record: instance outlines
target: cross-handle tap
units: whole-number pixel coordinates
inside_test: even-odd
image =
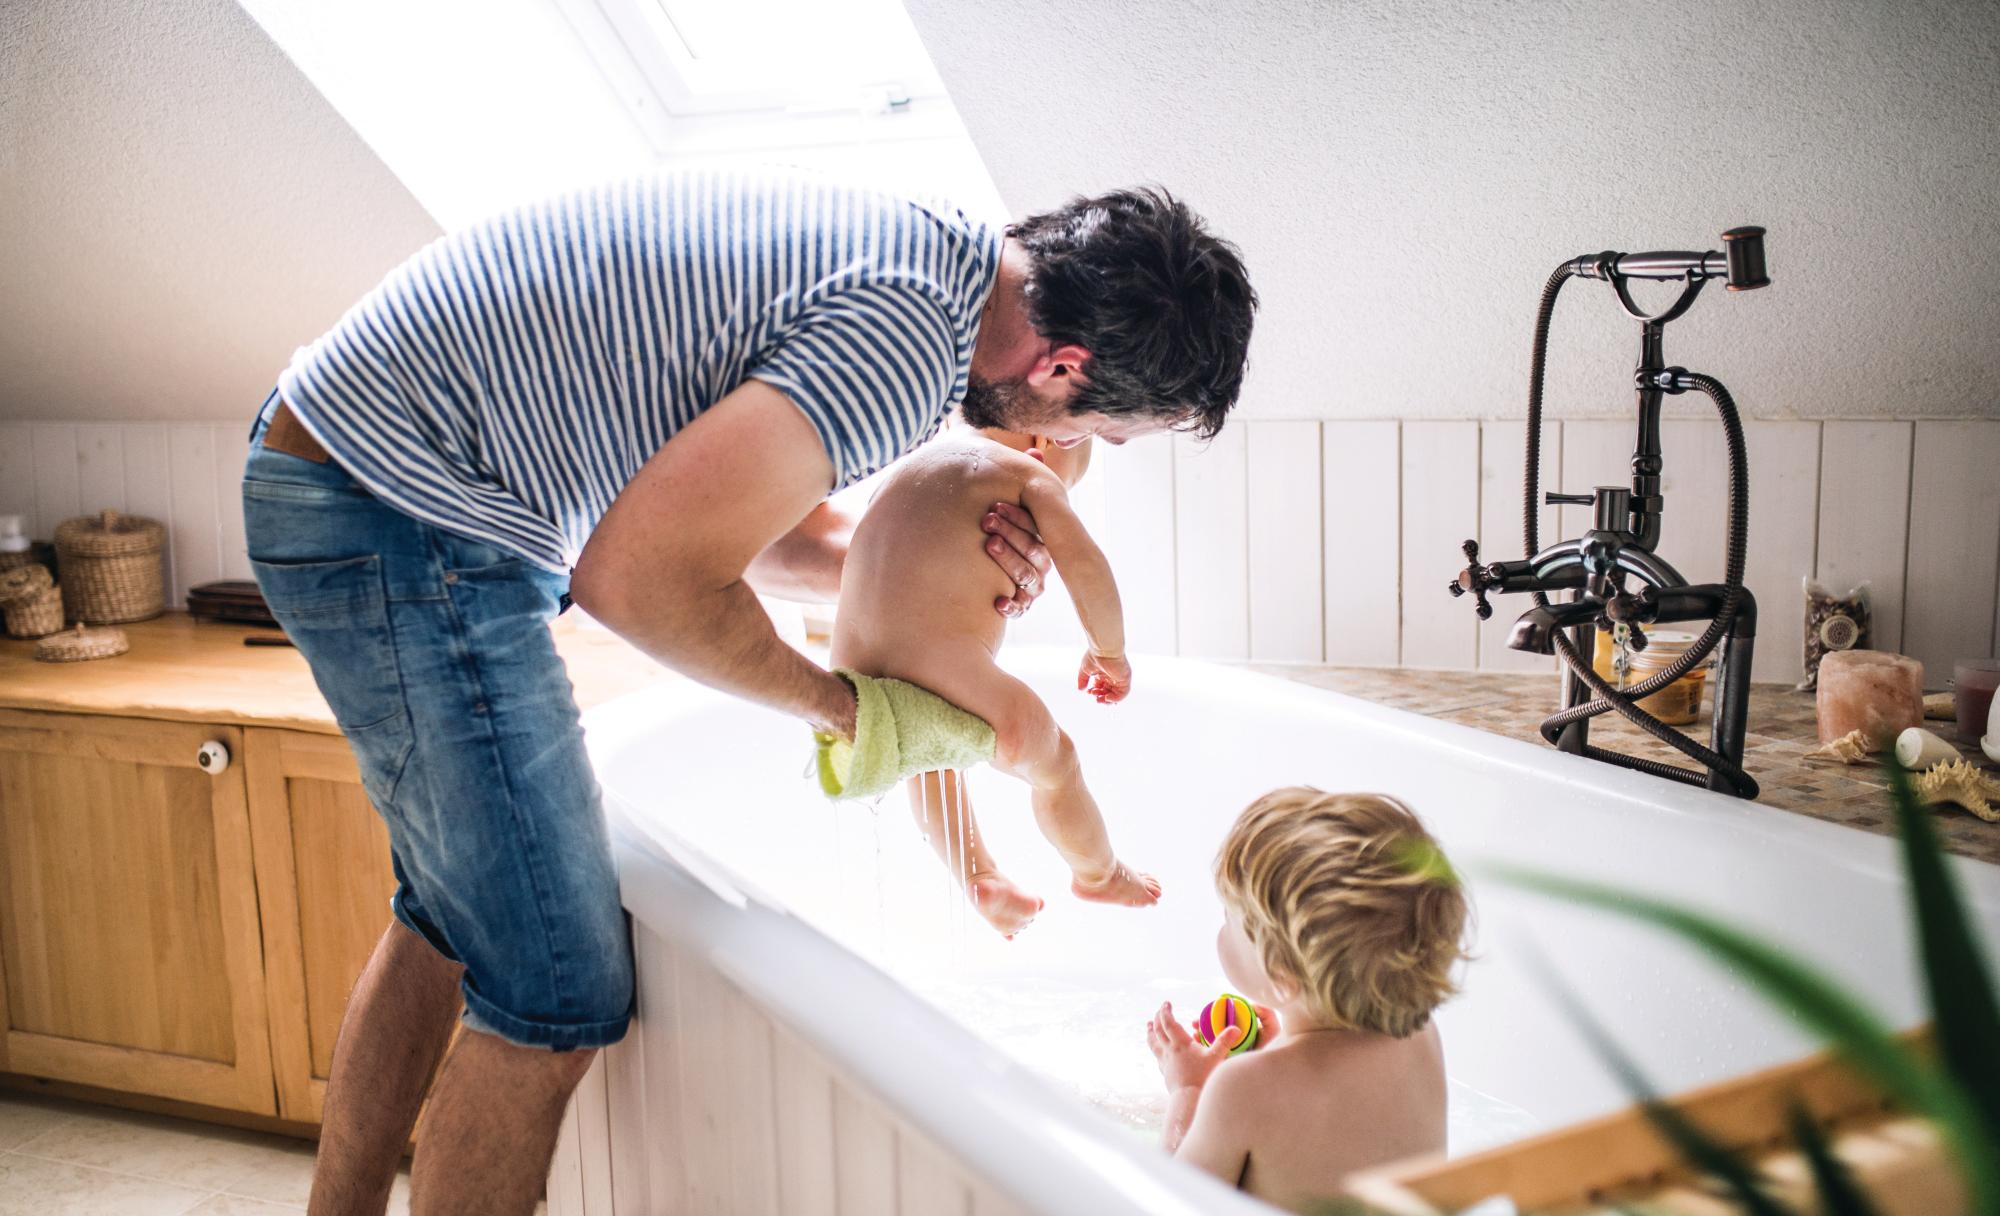
[[[1502,581],[1492,569],[1480,562],[1478,541],[1468,538],[1461,547],[1469,564],[1447,588],[1455,598],[1470,591],[1476,600],[1475,614],[1482,620],[1490,619],[1494,610],[1486,597],[1486,590]]]

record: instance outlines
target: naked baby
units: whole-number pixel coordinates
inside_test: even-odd
[[[1037,826],[1071,867],[1074,893],[1085,900],[1138,907],[1157,902],[1159,883],[1118,860],[1070,739],[1038,696],[995,664],[1006,624],[993,605],[1016,590],[983,552],[982,518],[992,503],[1017,503],[1029,513],[1076,606],[1089,642],[1078,673],[1078,688],[1107,705],[1123,699],[1131,688],[1119,595],[1109,564],[1069,504],[1068,489],[1088,466],[1089,445],[1030,454],[1031,437],[995,429],[955,428],[892,468],[855,531],[843,573],[831,655],[835,666],[916,684],[989,723],[996,735],[995,767],[1028,783]],[[922,830],[983,918],[1008,937],[1031,922],[1044,903],[999,871],[972,819],[969,800],[958,773],[932,772],[909,779],[908,794]]]

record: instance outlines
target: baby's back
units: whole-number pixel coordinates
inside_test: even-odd
[[[1244,1067],[1257,1099],[1252,1106],[1251,1150],[1241,1188],[1288,1210],[1307,1211],[1337,1195],[1348,1174],[1419,1154],[1443,1152],[1446,1146],[1446,1080],[1440,1037],[1434,1024],[1407,1038],[1313,1032],[1282,1039],[1267,1052],[1252,1053],[1228,1065]]]
[[[856,529],[844,567],[832,649],[834,664],[876,674],[914,677],[897,658],[976,644],[990,654],[998,649],[1007,622],[994,609],[995,600],[1015,592],[1006,574],[985,554],[982,518],[993,502],[1019,502],[1023,485],[1040,468],[1032,459],[972,430],[953,431],[892,467]]]

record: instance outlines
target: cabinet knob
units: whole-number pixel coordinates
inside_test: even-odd
[[[197,752],[196,765],[209,775],[214,776],[222,774],[230,764],[231,758],[227,745],[219,741],[211,740],[204,743]]]

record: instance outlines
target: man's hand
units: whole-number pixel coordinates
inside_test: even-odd
[[[992,505],[981,524],[988,537],[985,547],[990,558],[1006,573],[1017,589],[1013,597],[997,597],[994,606],[1001,615],[1011,618],[1021,616],[1046,588],[1047,575],[1053,567],[1053,561],[1041,540],[1032,515],[1016,504],[1000,502]]]

